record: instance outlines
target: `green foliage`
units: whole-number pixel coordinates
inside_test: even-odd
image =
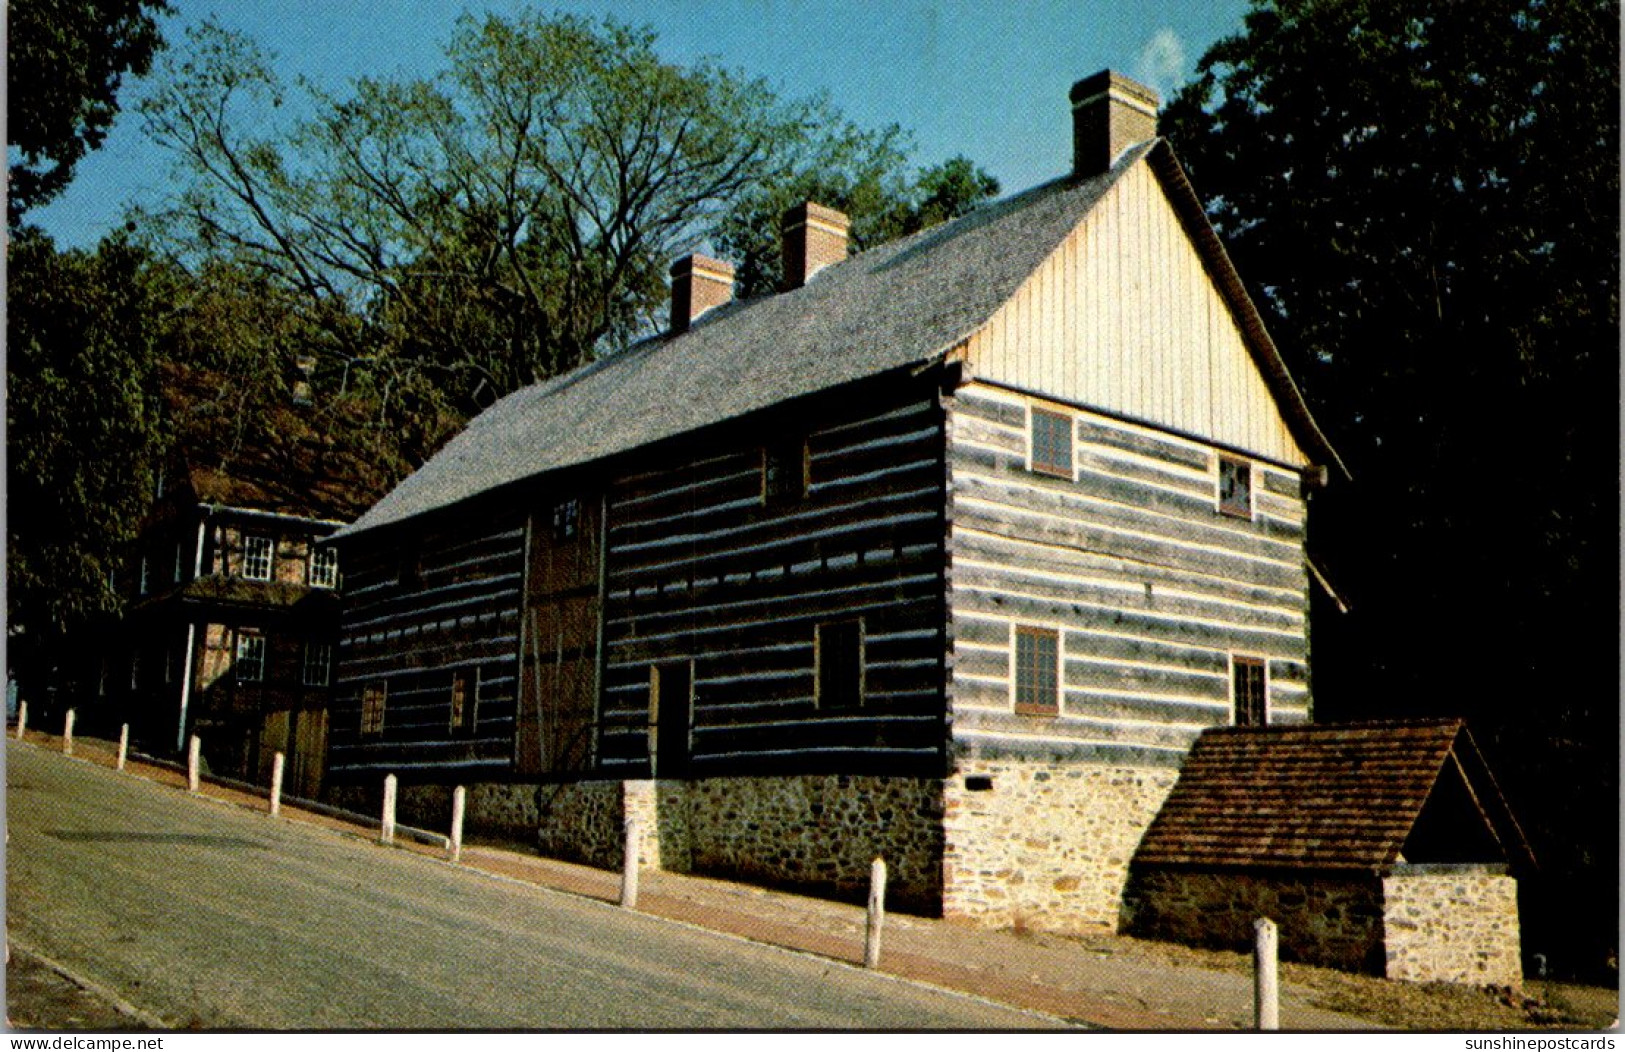
[[[252,43],[211,24],[189,33],[187,47],[162,69],[159,88],[142,108],[150,130],[181,162],[184,189],[166,213],[145,220],[182,259],[225,257],[299,295],[301,311],[321,332],[320,353],[376,392],[391,427],[417,438],[406,452],[415,461],[428,455],[460,420],[504,393],[571,368],[646,329],[663,308],[665,265],[703,234],[714,217],[755,186],[782,178],[838,123],[825,103],[782,101],[762,83],[705,63],[680,68],[660,60],[650,32],[607,21],[525,14],[511,19],[464,16],[448,46],[446,72],[423,80],[361,79],[342,96],[304,90],[290,97]]]
[[[164,0],[84,0],[75,4],[56,0],[14,0],[7,7],[7,133],[11,156],[7,222],[15,229],[25,212],[52,199],[70,182],[77,161],[101,143],[120,109],[118,96],[125,73],[146,74],[155,51],[163,45],[154,16],[170,10]]]
[[[1258,0],[1246,17],[1246,32],[1217,44],[1200,62],[1197,79],[1168,106],[1162,122],[1305,388],[1313,409],[1355,476],[1317,496],[1312,547],[1352,602],[1352,613],[1316,615],[1314,688],[1319,719],[1419,714],[1465,714],[1487,750],[1553,879],[1576,909],[1614,908],[1617,829],[1619,29],[1617,6],[1598,0],[1491,0],[1467,5],[1407,0]],[[1553,937],[1539,915],[1536,941]]]
[[[782,287],[780,219],[788,209],[809,200],[843,211],[851,219],[850,244],[859,252],[964,214],[1000,192],[999,182],[962,155],[917,172],[911,182],[906,175],[902,132],[894,127],[879,133],[865,133],[850,127],[829,138],[788,177],[762,184],[743,197],[718,225],[715,236],[718,252],[735,264],[739,294],[742,298],[771,293]]]
[[[57,251],[49,238],[30,226],[16,233],[8,247],[7,416],[7,614],[14,647],[21,637],[24,653],[12,656],[13,666],[52,661],[53,648],[76,628],[119,609],[109,578],[146,505],[159,439],[154,377],[156,319],[161,312],[141,274],[142,254],[121,241],[104,242],[95,253]]]

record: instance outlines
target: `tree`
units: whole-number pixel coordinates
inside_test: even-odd
[[[15,229],[25,212],[54,198],[71,181],[77,161],[101,143],[120,109],[118,97],[125,74],[145,75],[162,41],[154,16],[170,10],[164,0],[84,0],[75,4],[52,0],[14,0],[8,6],[8,143],[12,150],[8,206],[8,224]]]
[[[734,263],[741,298],[770,293],[783,286],[779,223],[784,211],[809,199],[845,212],[851,220],[850,244],[859,252],[956,217],[999,194],[999,182],[963,155],[918,171],[911,182],[905,174],[906,155],[900,130],[893,127],[876,134],[857,133],[830,141],[806,166],[783,179],[762,185],[746,195],[718,224],[715,235],[718,250]]]
[[[1594,913],[1614,914],[1617,897],[1618,97],[1618,8],[1601,0],[1491,0],[1473,5],[1394,0],[1255,0],[1242,33],[1215,45],[1164,114],[1162,127],[1179,152],[1323,425],[1354,475],[1317,496],[1311,545],[1353,607],[1315,619],[1314,682],[1318,719],[1440,714],[1466,715],[1532,837],[1547,877],[1527,920],[1525,946],[1594,966],[1615,946]],[[1562,925],[1587,934],[1556,953]]]
[[[194,263],[203,256],[229,258],[300,294],[308,316],[325,327],[324,353],[377,390],[394,425],[423,431],[419,460],[447,436],[433,422],[464,417],[501,395],[579,364],[650,326],[663,304],[665,267],[684,247],[700,240],[714,217],[750,188],[782,177],[824,139],[849,134],[827,103],[782,101],[764,84],[706,63],[681,68],[659,59],[651,32],[615,23],[527,14],[512,19],[463,17],[447,49],[447,71],[424,80],[360,79],[342,97],[309,90],[291,100],[253,44],[212,24],[189,33],[187,50],[166,65],[143,111],[149,130],[181,160],[187,186],[171,208],[146,226],[179,235],[172,248]]]
[[[58,252],[48,237],[31,227],[15,233],[8,249],[7,416],[7,605],[13,669],[34,693],[45,686],[52,668],[67,660],[60,648],[76,629],[120,610],[112,579],[121,549],[130,538],[150,496],[152,471],[160,444],[154,374],[157,319],[161,312],[142,276],[143,255],[122,240],[106,241],[94,252]]]

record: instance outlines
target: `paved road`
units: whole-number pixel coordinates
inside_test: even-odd
[[[52,753],[7,741],[7,914],[11,938],[177,1027],[329,1030],[355,1028],[1035,1028],[1047,1020],[972,999],[914,986],[829,962],[719,937],[567,895],[508,884],[407,853],[208,802]]]

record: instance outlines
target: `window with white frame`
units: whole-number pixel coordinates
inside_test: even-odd
[[[250,580],[269,581],[271,577],[273,554],[273,543],[270,537],[252,535],[244,536],[243,547],[243,577]]]
[[[263,680],[265,668],[265,639],[263,635],[245,632],[239,634],[237,638],[233,671],[235,679],[240,682],[259,682]]]
[[[1033,407],[1030,411],[1030,470],[1036,473],[1050,475],[1069,479],[1073,477],[1073,418],[1069,414]]]
[[[305,648],[302,682],[307,686],[327,686],[329,682],[331,659],[331,645],[326,643],[307,642]]]
[[[1019,624],[1014,631],[1014,710],[1023,715],[1052,716],[1059,714],[1060,678],[1060,637],[1057,629]]]
[[[1221,456],[1218,461],[1217,490],[1218,510],[1223,515],[1246,519],[1253,519],[1253,468],[1251,462],[1227,456]]]
[[[313,587],[330,589],[336,587],[338,579],[338,551],[329,545],[313,548],[310,560],[309,575],[309,584]]]
[[[1232,654],[1231,661],[1233,705],[1233,722],[1239,726],[1263,726],[1267,721],[1267,666],[1264,658]]]

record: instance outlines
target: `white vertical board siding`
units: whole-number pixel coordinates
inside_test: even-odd
[[[1295,442],[1235,321],[1150,168],[1143,163],[1125,175],[1071,235],[969,342],[968,356],[975,375],[1195,435],[1281,463],[1307,465],[1310,460]]]
[[[1310,720],[1307,623],[1308,581],[1303,552],[1307,511],[1295,473],[1254,461],[1255,516],[1251,521],[1221,515],[1216,508],[1216,449],[1203,443],[974,382],[958,390],[950,415],[948,452],[953,512],[950,526],[953,732],[956,748],[991,754],[1010,752],[1097,757],[1108,760],[1175,764],[1203,728],[1232,721],[1230,654],[1252,655],[1266,660],[1269,722],[1294,723]],[[1016,714],[1013,702],[1013,629],[1020,624],[1056,629],[1061,643],[1061,709],[1054,718]],[[1028,468],[1028,413],[1035,404],[1073,418],[1073,478],[1037,474]]]

